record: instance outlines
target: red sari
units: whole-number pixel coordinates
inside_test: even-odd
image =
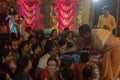
[[[48,79],[50,78],[50,74],[49,71],[44,69],[44,70],[41,71],[40,78],[39,80],[43,80]]]
[[[80,76],[82,76],[82,72],[84,68],[85,69],[87,67],[91,67],[93,65],[90,63],[84,63],[78,62],[80,63],[75,64],[73,68],[75,77],[76,77],[76,80],[80,80]]]

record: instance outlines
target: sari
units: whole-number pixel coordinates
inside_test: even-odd
[[[92,63],[88,62],[86,63],[78,62],[80,63],[76,63],[73,68],[75,79],[76,80],[81,80],[82,76],[82,73],[84,69],[88,67],[92,67],[93,66]]]
[[[97,29],[99,30],[92,30],[91,34],[91,38],[92,48],[100,52],[101,53],[103,53],[103,57],[102,68],[101,73],[102,73],[100,78],[102,79],[100,80],[117,80],[118,77],[120,72],[120,61],[119,63],[120,59],[120,42],[119,38],[115,37],[110,31],[102,29]]]
[[[42,69],[40,76],[40,80],[45,80],[50,78],[50,74],[48,70],[44,69],[43,71]]]

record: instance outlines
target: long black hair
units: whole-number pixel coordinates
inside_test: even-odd
[[[89,25],[87,24],[82,24],[84,25],[80,26],[79,30],[79,34],[80,32],[84,33],[87,32],[91,32],[91,29]]]
[[[0,80],[6,80],[6,77],[7,73],[5,72],[0,72]]]
[[[24,70],[28,65],[28,63],[30,59],[26,56],[19,58],[17,62],[17,68],[16,72],[24,72]]]
[[[16,15],[17,13],[13,7],[10,7],[9,14],[10,15]],[[10,10],[13,9],[13,11]]]
[[[90,67],[86,67],[88,68],[83,69],[82,76],[83,74],[83,80],[87,80],[92,79],[92,68]]]
[[[2,49],[0,52],[0,64],[2,64],[2,57],[6,57],[10,54],[8,53],[12,50],[6,49]]]

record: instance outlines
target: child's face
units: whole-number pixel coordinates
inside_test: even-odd
[[[39,46],[35,49],[35,53],[36,52],[40,53],[42,50],[40,46]]]
[[[13,58],[11,50],[8,55],[5,59],[5,63],[11,63],[11,62]]]
[[[68,36],[68,38],[72,38],[73,37],[72,33],[69,33]]]
[[[54,56],[57,56],[58,50],[58,48],[55,44],[52,48],[52,53],[53,51],[52,55]]]
[[[22,36],[20,36],[19,40],[22,41],[24,41],[24,37]]]
[[[40,33],[36,36],[39,38],[41,38],[41,34]]]
[[[52,34],[53,37],[57,37],[57,31],[54,31]]]
[[[59,48],[59,52],[62,53],[66,53],[67,45],[67,43],[66,43],[61,47]]]
[[[46,46],[45,45],[47,41],[47,39],[44,39],[41,43],[42,46]]]
[[[16,41],[12,41],[12,49],[13,51],[17,51],[18,49],[18,42]]]
[[[26,44],[22,50],[22,51],[24,54],[28,54],[30,49],[28,44]]]
[[[36,38],[32,38],[31,41],[31,43],[36,43],[37,42]]]
[[[5,49],[9,49],[8,45],[6,43],[4,46]]]

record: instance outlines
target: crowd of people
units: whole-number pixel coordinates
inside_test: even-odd
[[[69,28],[65,28],[61,35],[58,35],[56,30],[54,28],[49,36],[44,35],[43,31],[31,33],[31,29],[32,28],[28,27],[26,32],[24,35],[16,36],[16,34],[15,33],[11,33],[8,38],[8,40],[1,40],[0,57],[0,80],[50,80],[81,80],[79,79],[83,80],[83,78],[91,80],[91,79],[95,78],[94,67],[94,63],[92,63],[89,59],[89,52],[87,48],[83,48],[83,49],[78,51],[76,46],[77,44],[77,39],[74,35],[73,32],[69,31]]]
[[[21,24],[20,30],[19,32],[12,22],[12,18],[15,13],[14,13],[13,9],[11,9],[12,13],[5,19],[11,18],[9,22],[10,32],[6,39],[1,39],[0,42],[0,80],[115,80],[118,78],[120,71],[120,65],[119,61],[120,53],[120,43],[119,39],[112,34],[112,30],[116,27],[115,21],[112,15],[110,15],[108,6],[103,8],[104,14],[105,15],[101,15],[99,19],[98,26],[100,29],[91,30],[89,25],[85,24],[81,25],[76,36],[74,32],[70,31],[68,27],[65,28],[63,32],[59,33],[57,29],[53,29],[49,35],[45,35],[43,30],[39,31],[32,31],[31,26],[27,27],[25,32],[23,33],[23,27]],[[100,73],[96,73],[96,67]],[[98,61],[94,61],[93,59],[94,58]],[[21,15],[21,22],[23,18]],[[91,59],[91,56],[95,56],[93,57]]]

